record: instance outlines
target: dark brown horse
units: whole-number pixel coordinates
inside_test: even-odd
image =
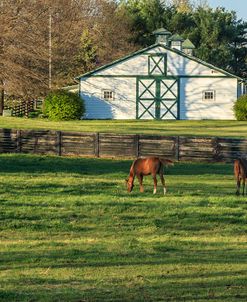
[[[159,174],[163,186],[164,192],[165,195],[166,193],[166,189],[165,182],[163,174],[163,171],[164,165],[173,165],[173,162],[171,160],[162,158],[160,157],[149,157],[147,158],[139,158],[135,160],[131,166],[129,175],[128,179],[126,179],[127,188],[128,192],[132,191],[134,186],[134,182],[135,176],[137,176],[140,186],[140,192],[144,192],[143,183],[143,176],[150,175],[152,175],[154,182],[154,189],[153,193],[156,194],[157,188],[157,180],[156,175]]]
[[[245,182],[247,178],[247,160],[242,158],[241,158],[234,160],[234,172],[237,183],[237,189],[236,194],[238,195],[240,194],[241,180],[242,182],[243,190],[242,194],[244,195],[245,189]]]

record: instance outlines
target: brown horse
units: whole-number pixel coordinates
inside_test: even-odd
[[[135,176],[137,176],[140,186],[140,192],[144,192],[143,183],[143,176],[149,175],[151,174],[153,178],[154,182],[154,189],[153,193],[156,194],[157,188],[157,180],[156,175],[159,174],[163,186],[164,192],[165,195],[166,193],[166,189],[165,182],[163,174],[163,169],[164,165],[173,165],[173,162],[171,160],[162,158],[160,157],[150,157],[146,158],[139,158],[135,160],[131,166],[129,176],[127,180],[126,178],[127,189],[130,193],[133,189]]]
[[[237,183],[237,188],[236,195],[239,195],[240,193],[241,182],[242,180],[243,188],[243,193],[242,193],[244,196],[245,188],[245,182],[247,178],[247,160],[242,158],[240,158],[235,160],[234,161],[234,172]]]

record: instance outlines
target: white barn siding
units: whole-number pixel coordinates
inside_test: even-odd
[[[105,67],[94,72],[88,76],[80,77],[80,96],[85,100],[86,112],[84,118],[89,119],[136,119],[136,76],[148,76],[148,58],[149,54],[154,54],[167,53],[167,76],[173,76],[178,77],[179,84],[179,119],[234,119],[233,106],[238,96],[243,93],[243,87],[239,87],[237,78],[227,74],[222,71],[195,58],[186,56],[160,46],[155,47],[136,54],[128,58]],[[203,91],[214,90],[216,94],[215,100],[203,100]],[[114,100],[108,101],[103,99],[103,90],[109,90],[114,92]],[[152,119],[152,115],[148,115],[148,118]],[[145,114],[140,118],[146,118]],[[169,118],[166,114],[165,118]]]
[[[216,71],[204,65],[190,59],[182,56],[174,52],[164,49],[160,47],[157,47],[145,53],[151,54],[162,53],[167,53],[167,75],[175,76],[180,75],[185,75],[196,76],[201,75],[206,76],[212,76]],[[95,75],[116,75],[114,76],[123,75],[148,75],[148,54],[140,54],[117,64],[109,67],[101,71],[96,72]],[[217,72],[217,75],[225,76],[223,73]]]
[[[203,119],[235,119],[233,109],[233,105],[237,98],[237,79],[233,78],[181,78],[180,83],[180,118],[183,119],[190,120],[194,119],[198,120]],[[216,94],[215,96],[215,100],[203,100],[202,93],[207,90],[214,90]]]
[[[88,78],[81,79],[80,84],[80,95],[83,100],[84,98],[86,113],[84,118],[89,119],[136,119],[136,78],[121,78],[113,77],[104,78],[100,77],[98,78],[90,77]],[[114,90],[114,100],[110,101],[104,100],[102,95],[105,89]]]

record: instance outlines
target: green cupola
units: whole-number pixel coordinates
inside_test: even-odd
[[[171,33],[167,30],[163,28],[160,28],[158,29],[154,31],[153,30],[153,35],[157,36],[156,37],[156,43],[161,43],[165,45],[165,46],[169,46],[169,38],[171,35]]]
[[[195,49],[195,45],[188,39],[186,39],[182,44],[182,48],[184,53],[191,55],[193,55],[193,50]]]
[[[169,39],[170,43],[170,47],[176,49],[180,51],[182,51],[182,44],[184,40],[180,35],[176,34],[172,35]]]

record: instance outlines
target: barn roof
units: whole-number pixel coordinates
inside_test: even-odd
[[[78,76],[74,79],[78,80],[83,77],[89,77],[93,75],[98,72],[118,64],[136,56],[137,56],[147,51],[157,47],[161,47],[165,49],[175,53],[191,60],[201,64],[209,68],[213,69],[222,73],[229,77],[238,78],[236,79],[243,80],[242,78],[215,66],[200,59],[185,53],[176,49],[173,49],[166,46],[163,44],[157,43],[150,46],[132,53],[119,59],[88,72]]]
[[[183,43],[182,46],[183,44],[183,49],[195,49],[195,47],[193,43],[187,38]]]
[[[180,35],[176,34],[172,35],[169,39],[171,41],[179,41],[183,42],[184,40]]]
[[[166,34],[171,35],[171,31],[170,33],[167,29],[163,28],[160,28],[152,32],[154,35],[161,34]]]

